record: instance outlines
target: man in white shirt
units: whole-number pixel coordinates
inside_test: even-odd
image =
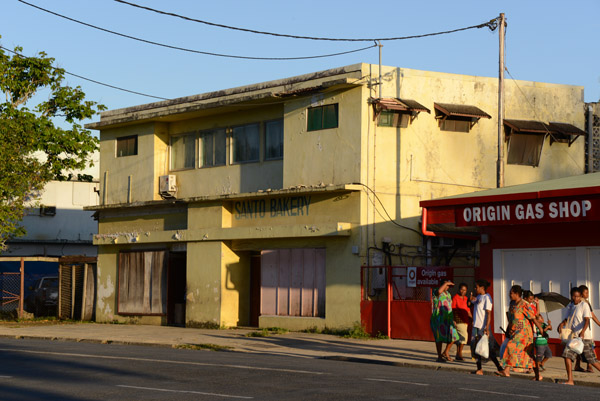
[[[591,310],[588,303],[583,301],[580,289],[576,287],[571,290],[572,305],[569,309],[569,317],[561,323],[560,328],[564,328],[569,322],[572,332],[572,336],[582,338],[584,344],[584,348],[582,354],[587,360],[589,364],[600,371],[600,363],[598,363],[593,347],[593,340],[590,328],[590,320],[592,316]],[[576,359],[578,355],[566,345],[562,355],[564,359],[568,378],[564,384],[574,385],[572,370],[572,364]]]
[[[491,313],[493,305],[491,297],[486,291],[490,284],[487,280],[477,280],[475,286],[477,297],[475,297],[471,293],[471,301],[474,307],[473,314],[473,327],[471,343],[471,353],[476,358],[477,370],[472,374],[483,375],[482,364],[482,358],[474,352],[476,346],[479,340],[484,334],[489,336],[491,345],[489,347],[489,358],[495,365],[498,371],[503,370],[496,356],[494,346],[495,340],[491,339],[489,327],[491,322]]]

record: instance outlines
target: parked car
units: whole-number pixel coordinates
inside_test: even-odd
[[[25,309],[36,316],[40,316],[47,315],[52,310],[56,310],[58,302],[58,288],[59,286],[58,277],[54,276],[48,276],[37,279],[33,286],[29,287],[30,292],[25,301]]]

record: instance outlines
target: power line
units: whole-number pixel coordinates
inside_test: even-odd
[[[419,231],[410,227],[402,225],[396,222],[390,215],[382,202],[375,191],[365,184],[358,182],[354,182],[356,183],[352,183],[352,185],[360,185],[367,189],[369,191],[370,191],[380,204],[388,218],[388,221],[404,229],[406,229],[414,232],[420,235],[422,235],[423,234]],[[377,209],[375,203],[373,201],[373,205],[375,209]],[[377,211],[380,215],[380,216],[386,218],[378,211]]]
[[[167,98],[150,95],[143,93],[131,90],[126,89],[112,85],[108,84],[95,80],[76,74],[67,71],[63,69],[62,70],[67,74],[81,79],[114,89],[134,94],[151,98],[162,100],[170,100]],[[32,57],[28,57],[18,53],[14,51],[0,45],[0,49],[5,50],[19,57],[26,59],[32,59]],[[58,70],[59,68],[51,66],[54,70]]]
[[[253,60],[281,61],[298,60],[332,57],[363,51],[377,46],[377,44],[357,49],[347,51],[328,54],[311,56],[287,57],[265,57],[243,56],[209,52],[180,47],[161,43],[121,33],[87,23],[49,10],[27,2],[23,0],[16,0],[22,3],[45,12],[68,20],[82,25],[115,35],[134,40],[153,45],[187,52],[212,56],[229,58]]]
[[[265,35],[288,38],[309,40],[326,41],[345,41],[350,42],[367,41],[390,41],[412,39],[441,35],[472,29],[488,27],[493,31],[497,28],[498,23],[496,18],[484,23],[467,27],[432,33],[398,37],[376,38],[337,38],[317,37],[283,34],[256,30],[225,25],[188,17],[178,14],[159,10],[122,0],[113,0],[120,3],[160,14],[174,17],[211,26],[251,33]]]

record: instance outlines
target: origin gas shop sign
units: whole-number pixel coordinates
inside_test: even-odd
[[[475,205],[460,206],[455,209],[456,226],[477,226],[548,223],[600,220],[600,199],[596,198],[574,199],[569,200],[557,199],[546,199],[492,203]]]
[[[445,267],[422,266],[418,267],[407,267],[407,287],[439,287],[444,280],[453,280],[453,269],[450,267]]]

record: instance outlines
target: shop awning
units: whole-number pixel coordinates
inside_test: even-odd
[[[452,226],[458,228],[487,226],[589,221],[600,221],[600,173],[583,175],[476,192],[420,202],[423,212],[422,228],[425,235],[438,235],[431,230],[437,225]]]

